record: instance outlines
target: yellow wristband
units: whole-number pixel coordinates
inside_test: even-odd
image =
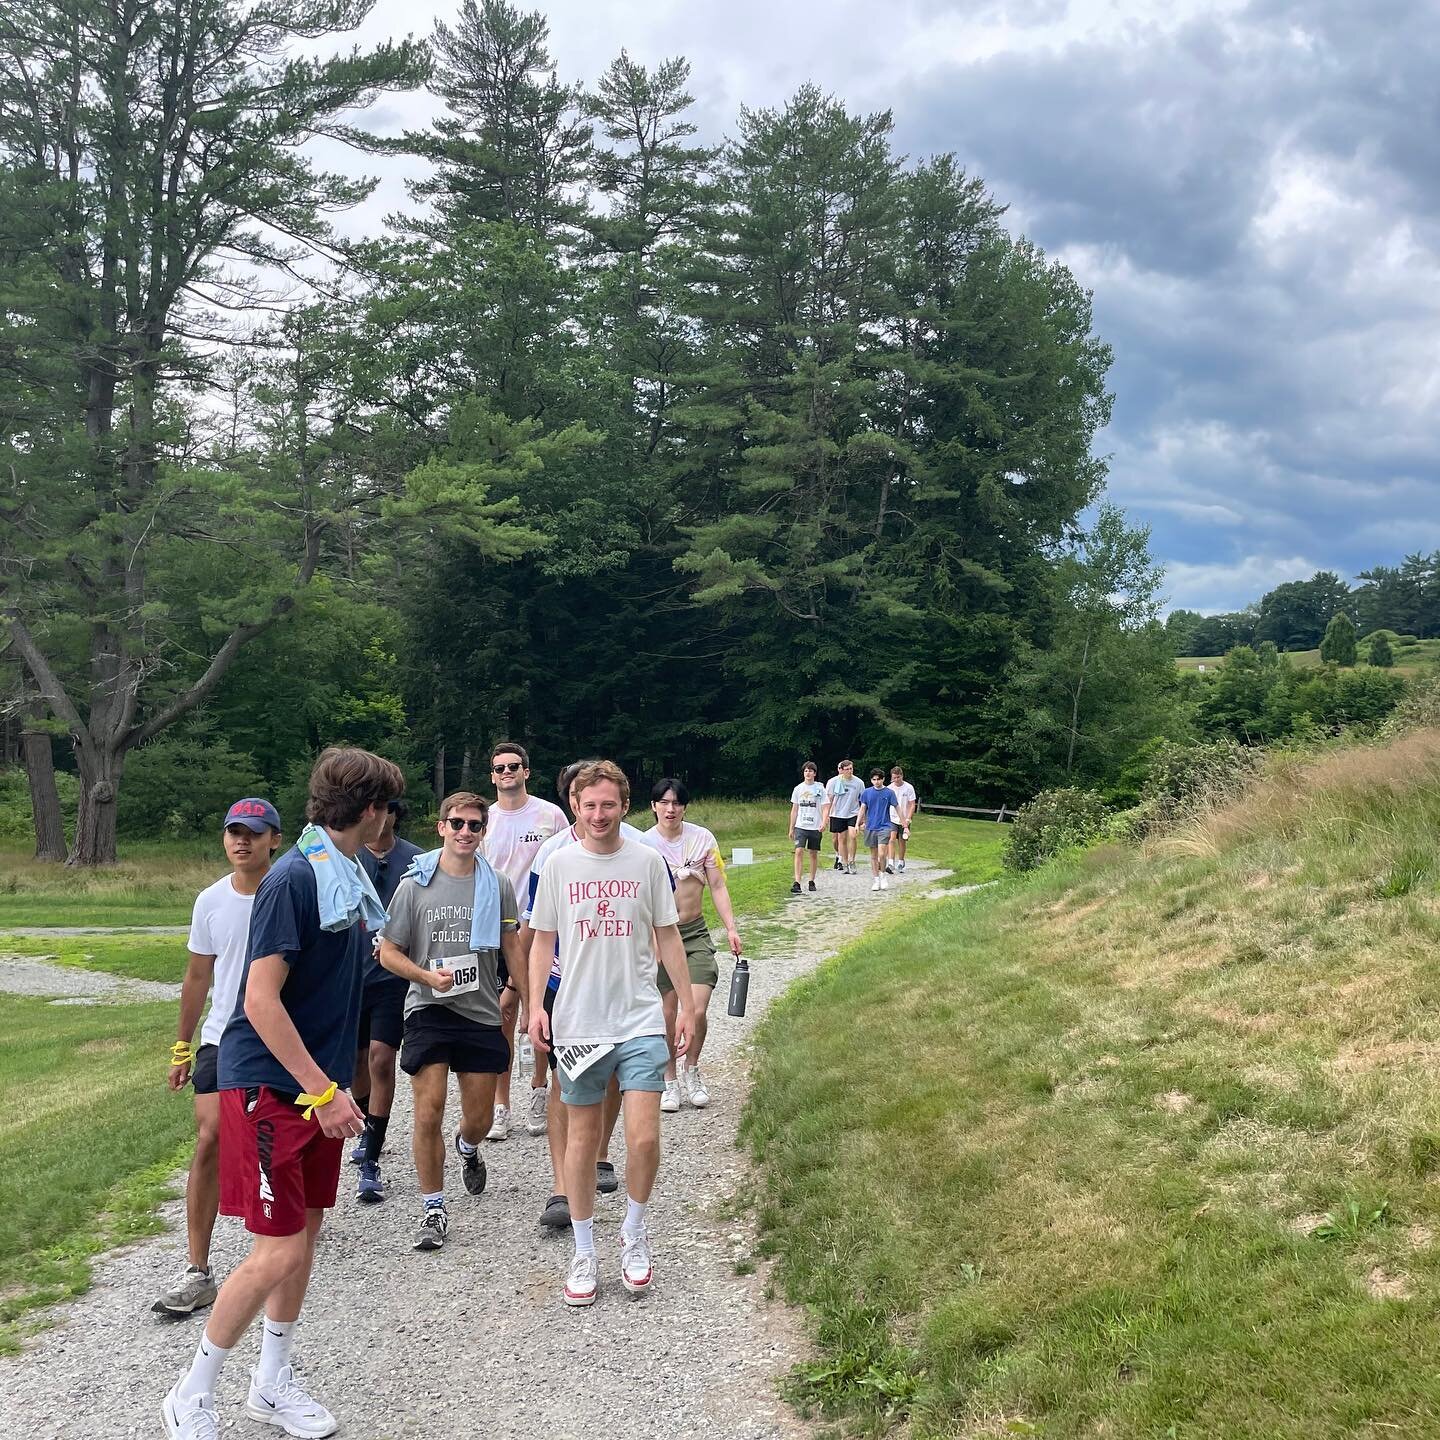
[[[172,1067],[191,1062],[194,1058],[190,1042],[177,1041],[172,1047],[170,1054],[170,1063]]]
[[[332,1081],[326,1090],[321,1095],[314,1095],[303,1093],[296,1097],[295,1104],[304,1107],[301,1117],[307,1120],[312,1118],[314,1110],[327,1104],[334,1098],[338,1088],[337,1082]]]

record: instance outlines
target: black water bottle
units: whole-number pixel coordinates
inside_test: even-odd
[[[728,1014],[733,1017],[743,1017],[746,1012],[750,974],[748,963],[744,957],[738,957],[733,971],[728,1004]]]

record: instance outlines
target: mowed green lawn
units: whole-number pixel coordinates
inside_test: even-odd
[[[85,1288],[92,1256],[108,1246],[155,1228],[154,1209],[186,1155],[192,1128],[190,1096],[172,1096],[164,1083],[176,1012],[172,1004],[55,1005],[40,998],[0,995],[0,1199],[0,1350],[15,1347],[34,1308]],[[187,921],[194,893],[224,872],[224,859],[203,847],[131,846],[117,871],[91,876],[30,863],[7,868],[0,896],[0,925],[51,924],[161,924]],[[758,862],[726,871],[741,923],[774,912],[789,898],[790,850],[784,831],[789,806],[764,802],[695,804],[692,815],[715,832],[728,861],[735,844],[754,848]],[[60,962],[142,979],[179,981],[186,955],[184,935],[0,936],[0,953],[56,957]],[[926,818],[917,829],[912,854],[956,868],[972,880],[998,875],[999,826]]]
[[[1401,671],[1418,672],[1428,669],[1440,661],[1440,639],[1424,639],[1407,646],[1397,645],[1393,646],[1394,668]],[[1203,666],[1208,670],[1222,668],[1225,656],[1177,657],[1176,664],[1181,669],[1193,670]],[[1313,668],[1321,665],[1320,652],[1317,648],[1303,651],[1286,652],[1287,659],[1298,668]],[[1368,645],[1360,644],[1358,652],[1358,663],[1365,664],[1368,660]]]
[[[174,1009],[165,1004],[56,1005],[38,997],[0,995],[0,1180],[0,1350],[14,1350],[23,1335],[26,1314],[36,1306],[74,1294],[89,1286],[91,1257],[110,1246],[159,1228],[154,1212],[194,1133],[189,1095],[172,1095],[165,1086],[168,1042],[173,1035]]]
[[[1286,768],[1236,808],[1144,853],[1110,848],[1023,882],[930,907],[902,930],[871,934],[793,990],[764,1020],[745,1134],[763,1166],[757,1203],[779,1286],[813,1315],[822,1357],[796,1374],[795,1398],[866,1434],[903,1421],[912,1440],[1013,1434],[1146,1440],[1335,1440],[1440,1434],[1440,980],[1434,957],[1440,947],[1440,731],[1377,749],[1356,748]]]

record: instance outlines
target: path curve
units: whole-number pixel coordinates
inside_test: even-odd
[[[617,1284],[617,1251],[625,1194],[597,1197],[596,1239],[602,1262],[600,1300],[589,1310],[567,1311],[559,1293],[571,1250],[569,1236],[544,1236],[535,1222],[549,1186],[543,1139],[521,1134],[484,1148],[491,1182],[480,1200],[465,1195],[453,1162],[446,1169],[453,1227],[444,1251],[419,1255],[408,1247],[420,1210],[409,1150],[409,1090],[402,1077],[386,1152],[387,1203],[363,1210],[349,1197],[354,1173],[347,1166],[340,1202],[323,1229],[310,1301],[298,1331],[297,1355],[314,1392],[339,1416],[342,1436],[365,1440],[531,1440],[794,1440],[812,1433],[777,1397],[776,1380],[807,1352],[796,1314],[764,1296],[761,1277],[734,1273],[754,1242],[749,1221],[721,1218],[748,1167],[735,1142],[745,1079],[745,1042],[770,1001],[885,911],[946,873],[914,860],[887,892],[872,893],[868,877],[821,872],[819,894],[792,898],[770,922],[751,923],[746,946],[755,955],[747,1018],[727,1017],[724,988],[715,997],[704,1066],[714,1099],[710,1109],[663,1117],[661,1170],[651,1210],[657,1276],[653,1293],[631,1302]],[[202,1320],[166,1321],[148,1311],[153,1298],[183,1262],[183,1207],[175,1201],[163,1213],[175,1229],[99,1261],[92,1291],[56,1311],[22,1357],[0,1358],[0,1434],[36,1440],[100,1440],[160,1436],[159,1401],[194,1352]],[[222,1375],[218,1398],[227,1436],[263,1433],[243,1416],[246,1376],[258,1348],[252,1328]],[[244,1236],[236,1222],[221,1218],[215,1256],[222,1274],[244,1253]]]

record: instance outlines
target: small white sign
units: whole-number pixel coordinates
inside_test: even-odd
[[[754,864],[754,855],[753,848],[743,848],[737,847],[732,849],[732,864],[737,866]]]

